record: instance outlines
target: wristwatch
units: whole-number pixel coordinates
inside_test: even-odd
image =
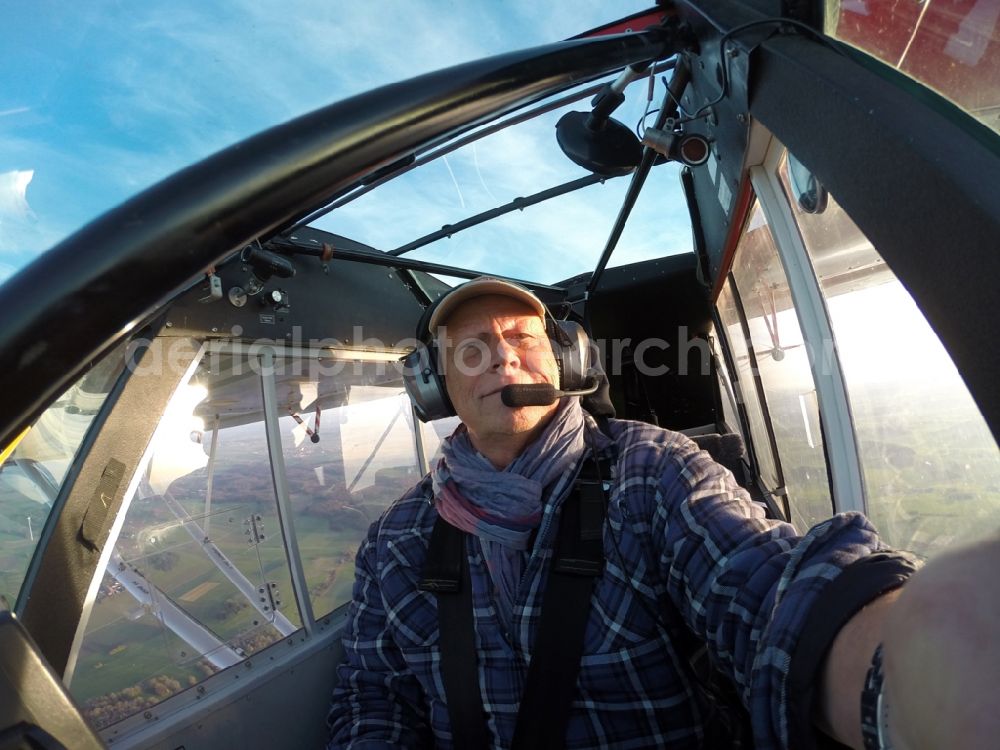
[[[884,692],[883,647],[880,642],[873,654],[871,664],[866,676],[861,696],[861,726],[864,750],[893,750],[888,734],[888,707]]]

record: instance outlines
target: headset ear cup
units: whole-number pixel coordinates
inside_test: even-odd
[[[588,369],[589,338],[581,325],[572,321],[554,321],[552,334],[553,350],[560,372],[560,390],[575,390],[584,388]]]
[[[430,303],[424,310],[417,324],[416,339],[421,342],[415,350],[402,359],[402,371],[404,386],[413,404],[415,412],[422,423],[455,415],[455,411],[447,393],[444,376],[439,371],[439,359],[438,350],[429,328],[429,322],[434,311],[446,295],[442,295]]]
[[[416,413],[422,423],[456,415],[446,389],[444,378],[438,371],[438,356],[436,346],[427,346],[422,344],[402,359],[402,375],[405,388],[413,404]]]

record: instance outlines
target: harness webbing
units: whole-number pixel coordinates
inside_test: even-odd
[[[575,692],[594,582],[603,572],[604,559],[603,540],[606,500],[602,477],[609,476],[610,463],[587,457],[576,482],[562,508],[554,559],[548,576],[538,629],[512,744],[515,750],[563,747],[572,701]],[[419,588],[435,593],[438,605],[442,677],[455,746],[474,750],[490,746],[478,675],[471,583],[465,546],[466,534],[440,518],[435,522]]]

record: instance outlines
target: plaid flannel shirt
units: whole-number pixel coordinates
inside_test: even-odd
[[[767,518],[730,474],[685,436],[638,422],[610,420],[612,445],[587,416],[588,442],[605,455],[617,454],[604,534],[606,565],[594,591],[578,681],[567,731],[566,748],[697,748],[703,740],[702,714],[681,653],[653,615],[658,611],[671,630],[685,626],[707,644],[715,664],[732,677],[752,715],[757,748],[788,747],[790,718],[785,678],[808,612],[821,590],[849,564],[882,548],[876,532],[860,513],[840,514],[799,536],[791,525]],[[329,718],[332,747],[453,747],[441,673],[437,609],[434,595],[417,589],[435,519],[429,482],[426,478],[373,524],[357,555],[355,586],[344,639],[345,655]],[[510,747],[534,643],[562,500],[547,504],[515,602],[511,628],[504,633],[492,602],[491,584],[478,538],[467,536],[481,689],[493,746]],[[574,481],[579,466],[557,480],[565,486]]]

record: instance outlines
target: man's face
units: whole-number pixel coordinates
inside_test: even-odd
[[[491,440],[509,440],[518,436],[533,440],[535,430],[540,431],[557,409],[557,405],[510,408],[501,403],[500,389],[511,384],[548,383],[559,387],[558,369],[543,322],[529,307],[507,296],[487,295],[471,300],[458,307],[440,331],[439,340],[444,356],[447,391],[458,415],[466,425],[477,448]]]

